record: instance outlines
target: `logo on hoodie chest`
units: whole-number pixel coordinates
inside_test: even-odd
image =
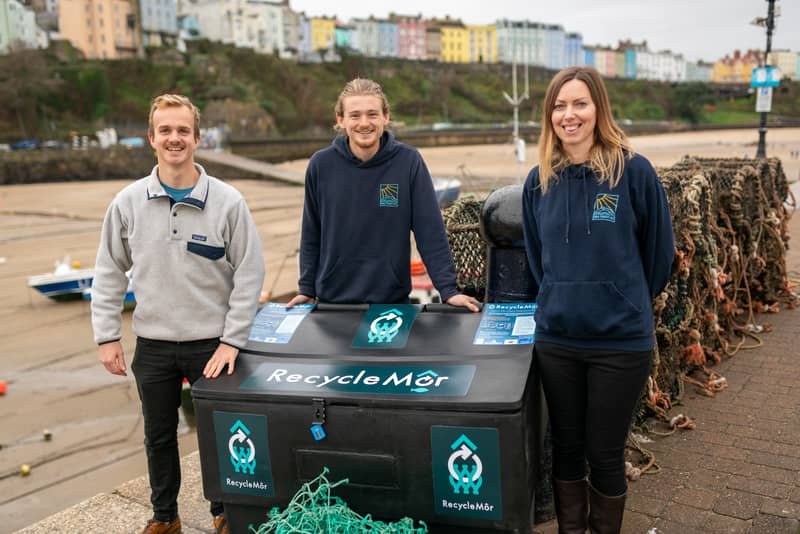
[[[615,223],[617,210],[619,201],[619,195],[614,195],[606,193],[596,194],[592,216],[592,221],[605,221]]]
[[[385,184],[381,183],[379,186],[379,207],[384,207],[397,208],[399,204],[399,184]]]

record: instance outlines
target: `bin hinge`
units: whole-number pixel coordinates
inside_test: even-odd
[[[312,401],[313,414],[312,425],[324,425],[326,421],[326,415],[325,400],[321,398],[313,398]]]

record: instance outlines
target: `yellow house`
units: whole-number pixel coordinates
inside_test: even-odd
[[[136,56],[138,32],[142,31],[137,19],[132,1],[126,0],[59,0],[59,32],[90,59],[115,59]]]
[[[720,59],[714,63],[711,74],[710,81],[714,83],[729,83],[732,78],[732,64],[724,59]]]
[[[470,54],[469,61],[475,63],[497,63],[497,50],[496,27],[492,25],[484,25],[480,26],[468,25],[466,28],[468,33]]]
[[[752,69],[758,67],[760,63],[761,56],[759,51],[749,50],[743,55],[737,49],[732,57],[726,56],[715,63],[712,70],[711,77],[711,82],[718,83],[726,83],[749,84],[750,82]]]
[[[470,33],[464,26],[448,25],[441,25],[441,61],[447,63],[470,63]]]
[[[312,53],[322,49],[332,49],[335,43],[335,26],[336,22],[334,18],[315,17],[310,19],[311,47]]]
[[[738,83],[742,83],[749,84],[752,76],[752,70],[760,66],[762,56],[760,51],[748,51],[745,55],[741,57],[739,61],[734,64],[733,78]]]

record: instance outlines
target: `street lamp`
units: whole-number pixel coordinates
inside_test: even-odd
[[[518,95],[517,84],[517,44],[515,42],[512,53],[512,74],[513,96],[504,91],[503,95],[508,102],[513,106],[513,140],[516,159],[516,173],[517,183],[521,183],[521,164],[525,159],[525,143],[519,134],[519,107],[525,100],[529,98],[529,75],[528,71],[530,62],[527,54],[525,54],[525,63],[524,94]]]
[[[766,27],[767,35],[766,50],[761,63],[761,67],[767,67],[767,59],[771,51],[772,40],[772,36],[775,26],[775,17],[780,15],[779,8],[775,7],[776,0],[766,0],[768,3],[768,12],[766,18],[758,17],[751,22],[751,24]],[[758,158],[765,158],[766,154],[765,143],[766,145],[767,118],[767,111],[761,111],[759,131],[759,141],[756,156]]]

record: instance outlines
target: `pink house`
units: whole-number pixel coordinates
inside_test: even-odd
[[[426,24],[421,15],[413,16],[407,16],[391,14],[389,20],[396,23],[398,28],[398,57],[408,59],[426,59]]]

